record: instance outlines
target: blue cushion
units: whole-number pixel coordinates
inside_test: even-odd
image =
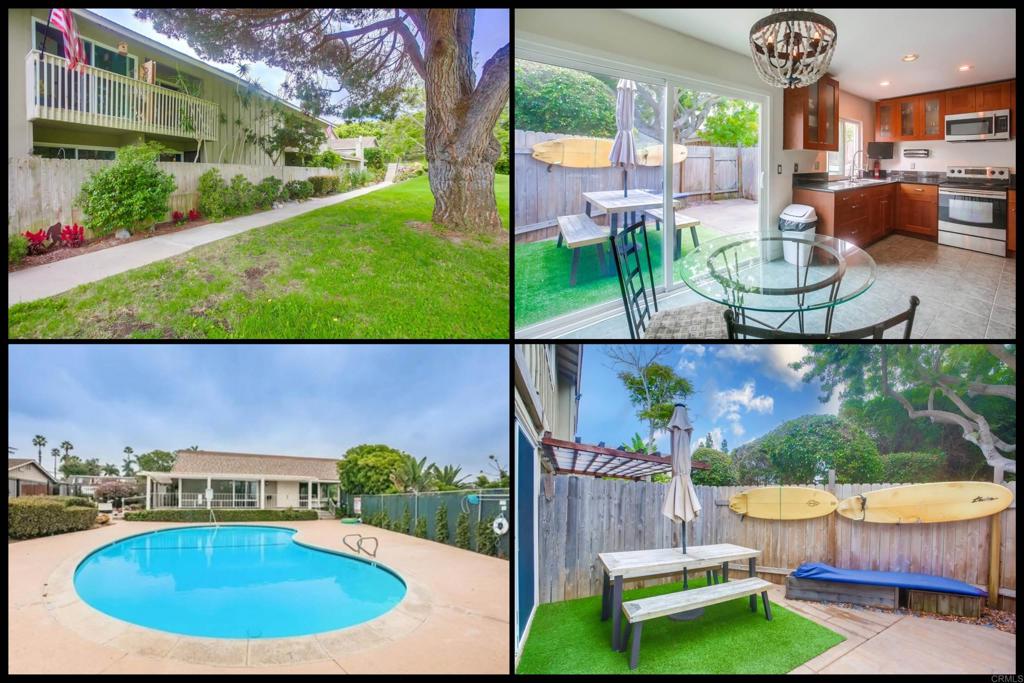
[[[791,574],[796,578],[870,585],[895,586],[902,588],[976,596],[988,596],[987,592],[972,585],[955,579],[918,573],[842,569],[836,568],[824,563],[804,563]]]

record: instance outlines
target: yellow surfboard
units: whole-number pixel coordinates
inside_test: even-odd
[[[836,510],[843,516],[853,520],[880,523],[926,523],[960,521],[993,515],[1007,508],[1012,502],[1012,493],[1005,487],[994,483],[967,481],[918,484],[882,489],[843,499]]]
[[[569,137],[537,143],[532,147],[532,157],[544,163],[557,165],[569,168],[606,168],[612,166],[609,159],[613,143],[612,139],[589,137]]]
[[[663,162],[664,150],[664,145],[655,145],[637,150],[637,158],[638,164],[645,166],[661,166]],[[686,146],[679,144],[673,144],[671,164],[677,164],[686,160],[687,156],[687,150]]]
[[[808,519],[828,515],[837,508],[837,499],[830,492],[818,489],[799,487],[768,487],[748,490],[730,497],[729,508],[736,513],[762,519],[785,520]]]

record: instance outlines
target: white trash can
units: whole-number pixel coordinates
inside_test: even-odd
[[[779,229],[783,237],[793,237],[806,240],[813,240],[816,233],[817,217],[814,207],[798,204],[790,204],[784,209],[779,218]],[[789,264],[807,266],[812,250],[812,246],[788,241],[783,241],[783,257]]]

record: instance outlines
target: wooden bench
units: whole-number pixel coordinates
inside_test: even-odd
[[[627,631],[622,643],[622,650],[626,651],[626,644],[632,634],[632,644],[630,658],[630,669],[636,669],[638,664],[640,644],[643,622],[649,620],[719,603],[741,597],[750,596],[761,593],[766,619],[772,620],[767,590],[772,584],[766,580],[752,577],[691,590],[661,595],[625,602],[622,606],[623,617],[627,620]],[[756,612],[756,599],[751,599],[751,610]]]
[[[711,585],[727,579],[723,576],[720,577],[721,563],[715,560],[694,564],[683,571],[683,589],[687,590],[689,573],[703,569],[705,573],[707,585]],[[602,597],[601,620],[606,621],[612,616],[612,584],[607,574],[604,572]],[[645,580],[680,573],[675,571],[660,575],[647,575],[637,578]]]
[[[680,258],[681,254],[681,230],[689,227],[695,248],[699,246],[699,241],[695,227],[700,224],[700,220],[687,216],[679,211],[675,211],[675,225],[678,235],[673,248],[674,259]],[[664,219],[664,213],[663,209],[658,208],[645,210],[645,213],[656,221],[656,230],[660,230],[660,224]]]
[[[600,270],[603,274],[608,272],[605,262],[603,244],[608,238],[608,233],[591,218],[584,213],[557,217],[559,228],[559,237],[555,247],[560,247],[564,241],[567,247],[573,250],[570,278],[570,286],[575,286],[578,268],[579,256],[579,249],[586,246],[594,245],[597,250],[597,256]]]

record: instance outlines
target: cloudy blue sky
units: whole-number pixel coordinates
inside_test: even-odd
[[[493,55],[496,50],[509,42],[509,10],[505,8],[482,8],[476,10],[476,22],[474,34],[473,50],[477,58],[475,66],[478,77],[485,62]],[[89,9],[92,11],[131,30],[158,41],[167,46],[194,57],[199,58],[196,52],[183,40],[173,39],[157,32],[153,28],[151,22],[138,20],[134,17],[132,9]],[[251,64],[251,74],[258,79],[266,91],[280,96],[279,88],[286,78],[286,73],[278,68],[270,67],[261,62]],[[237,65],[206,62],[229,73],[236,74]],[[341,122],[342,118],[333,116],[323,116],[328,121]]]
[[[508,348],[503,345],[377,345],[368,346],[302,345],[9,345],[9,445],[18,447],[17,457],[36,457],[31,438],[38,433],[48,438],[43,463],[52,467],[49,449],[68,439],[79,457],[121,464],[123,447],[130,446],[138,453],[156,449],[173,450],[195,445],[211,450],[332,457],[359,443],[384,443],[440,464],[453,464],[474,475],[487,468],[487,455],[494,453],[507,467],[509,423]]]
[[[686,402],[693,427],[694,442],[711,432],[717,447],[726,438],[730,450],[771,430],[786,420],[808,414],[837,414],[839,405],[835,396],[827,405],[818,402],[818,382],[804,383],[800,374],[788,367],[788,363],[799,359],[806,353],[800,345],[679,345],[672,347],[670,356],[661,362],[672,366],[694,385],[695,393]],[[585,345],[584,353],[579,426],[579,434],[586,443],[605,441],[611,448],[629,442],[633,434],[639,432],[646,439],[646,426],[638,419],[602,345]],[[658,449],[665,454],[669,451],[668,435],[659,435]]]

